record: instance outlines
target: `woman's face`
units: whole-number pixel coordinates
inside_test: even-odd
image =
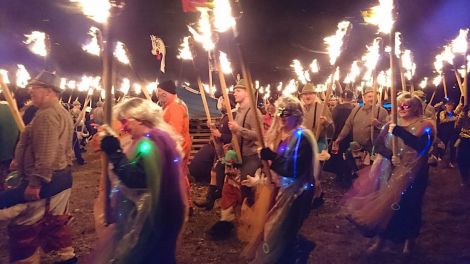
[[[298,117],[296,116],[290,115],[292,116],[288,116],[280,117],[281,118],[281,122],[284,129],[284,130],[289,131],[297,127],[298,121]]]
[[[136,139],[142,137],[145,133],[145,131],[144,131],[146,127],[142,124],[142,122],[133,118],[124,118],[119,120],[121,124],[121,130],[131,135],[132,139]]]
[[[398,109],[397,111],[400,118],[405,118],[414,116],[413,113],[411,104],[408,103],[410,102],[404,101],[398,104]]]

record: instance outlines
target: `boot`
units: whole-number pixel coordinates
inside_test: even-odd
[[[224,240],[229,238],[234,228],[234,226],[232,222],[226,221],[218,221],[206,232],[212,240]]]
[[[198,201],[194,201],[194,204],[199,207],[204,208],[209,211],[213,208],[215,200],[221,197],[221,190],[215,185],[209,185],[209,186],[205,201],[204,202]]]

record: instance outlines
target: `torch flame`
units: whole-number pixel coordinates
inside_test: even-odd
[[[120,91],[125,95],[127,95],[129,91],[131,85],[130,84],[130,80],[127,78],[123,78],[121,82],[121,87],[120,85],[119,91]]]
[[[401,49],[401,43],[402,45],[401,39],[402,37],[400,32],[396,32],[395,35],[395,54],[397,58],[400,58],[401,54],[402,54]]]
[[[295,59],[294,59],[291,65],[291,66],[296,74],[298,79],[302,84],[306,84],[309,80],[310,82],[310,77],[309,72],[304,70],[299,60]]]
[[[229,0],[215,0],[213,1],[214,9],[213,7],[214,20],[214,24],[216,31],[220,32],[224,32],[235,26],[235,20],[232,15],[232,11]]]
[[[183,42],[180,45],[179,54],[177,57],[178,59],[187,60],[192,60],[193,58],[189,44],[189,36],[183,38]]]
[[[427,77],[423,77],[425,78],[420,82],[419,87],[422,87],[420,88],[425,89],[427,86],[428,82],[428,78]]]
[[[293,93],[297,92],[297,88],[296,81],[293,79],[291,79],[286,86],[283,91],[282,94],[285,96],[295,94]]]
[[[353,61],[353,64],[352,62],[350,73],[348,73],[344,81],[344,83],[348,83],[350,84],[355,82],[357,78],[360,74],[360,69],[357,61]]]
[[[215,46],[215,45],[212,40],[211,26],[209,17],[208,10],[207,8],[197,8],[200,13],[200,18],[198,22],[198,30],[193,29],[192,27],[188,26],[189,30],[193,36],[196,41],[202,44],[204,49],[207,51],[213,50]]]
[[[433,81],[433,85],[437,87],[438,86],[441,84],[442,80],[442,75],[439,74],[439,75],[434,78]]]
[[[226,74],[232,73],[231,63],[230,62],[227,57],[227,54],[221,51],[220,52],[219,60],[220,62],[220,66],[223,73]]]
[[[373,7],[368,10],[363,12],[363,17],[365,22],[378,26],[380,34],[381,33],[389,34],[391,31],[394,23],[393,12],[394,7],[393,0],[379,0],[379,5]]]
[[[467,50],[468,46],[468,38],[467,40],[469,30],[468,28],[466,29],[460,29],[458,37],[452,41],[452,51],[455,53],[461,54],[465,54]]]
[[[111,13],[111,5],[109,1],[107,0],[70,0],[70,2],[77,3],[80,5],[84,14],[85,15],[91,19],[99,23],[106,23]]]
[[[100,56],[100,52],[101,50],[100,46],[98,42],[97,36],[99,29],[95,27],[91,27],[89,30],[88,35],[92,36],[91,37],[91,39],[86,44],[82,45],[82,49],[90,54],[97,56]]]
[[[416,64],[414,62],[413,64],[411,52],[410,50],[405,50],[403,54],[401,59],[402,61],[402,65],[403,67],[406,71],[404,75],[409,80],[411,80],[415,73],[416,68]]]
[[[362,58],[362,60],[367,70],[364,76],[363,80],[368,80],[372,79],[372,73],[374,69],[375,69],[379,59],[380,55],[379,51],[379,47],[380,39],[376,37],[373,42],[372,46],[367,46],[367,52]]]
[[[60,86],[60,89],[65,90],[67,82],[67,79],[65,78],[61,78],[60,84],[59,88]]]
[[[38,55],[43,57],[47,56],[47,55],[46,34],[44,32],[36,31],[32,31],[30,35],[27,34],[23,35],[27,38],[23,43],[27,44],[31,52]]]
[[[317,59],[314,59],[310,65],[310,69],[312,73],[318,73],[320,68],[319,69],[319,65]]]
[[[324,42],[327,46],[328,53],[330,57],[330,61],[329,61],[331,65],[334,65],[338,57],[340,56],[343,43],[343,39],[346,34],[349,27],[351,23],[348,21],[340,21],[342,22],[338,23],[338,28],[335,35],[334,35],[324,38]]]
[[[2,77],[3,83],[6,84],[10,84],[10,82],[8,76],[8,71],[4,70],[5,69],[0,69],[0,74]]]
[[[445,46],[444,47],[444,51],[440,54],[442,54],[443,61],[447,62],[451,65],[453,65],[453,61],[455,57],[454,53],[452,51],[452,46],[448,45],[447,45]]]
[[[142,88],[142,86],[140,84],[136,83],[134,83],[133,86],[135,94],[137,94],[137,95],[141,94]]]
[[[124,43],[117,41],[115,49],[113,54],[118,61],[124,64],[129,64],[130,62],[129,58],[128,57],[126,51],[124,47]]]
[[[17,65],[18,68],[16,74],[16,86],[23,88],[25,88],[31,78],[30,74],[29,74],[24,65],[20,64]]]

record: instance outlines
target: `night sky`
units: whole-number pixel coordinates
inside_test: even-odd
[[[314,80],[322,83],[331,69],[328,65],[328,56],[322,53],[325,49],[323,38],[334,33],[338,22],[345,19],[350,20],[353,24],[353,28],[337,64],[349,70],[352,60],[360,58],[365,51],[365,45],[370,43],[376,36],[376,27],[365,25],[362,20],[360,11],[377,4],[376,0],[242,0],[234,9],[243,11],[238,20],[240,34],[240,38],[253,78],[273,84],[296,77],[289,66],[293,59],[298,59],[306,66],[315,58],[319,59],[322,72]],[[98,75],[102,69],[99,59],[91,56],[82,51],[81,46],[88,38],[87,32],[93,22],[85,17],[77,10],[70,8],[71,4],[65,0],[0,0],[0,68],[13,69],[16,63],[24,64],[33,75],[45,67],[67,76],[79,76],[83,73]],[[189,35],[186,25],[197,21],[198,17],[196,13],[183,13],[179,0],[130,0],[119,16],[114,19],[113,23],[116,39],[123,41],[129,48],[132,62],[141,79],[148,81],[167,79],[175,79],[195,81],[194,71],[190,63],[176,60],[178,46],[184,36]],[[398,15],[397,30],[403,33],[405,48],[411,49],[418,64],[416,84],[424,76],[432,76],[434,58],[450,40],[457,36],[459,28],[470,27],[470,0],[396,0]],[[22,42],[25,34],[34,30],[44,31],[51,35],[52,49],[47,61],[31,53]],[[159,71],[159,64],[151,53],[150,34],[154,34],[164,39],[167,49],[167,72],[164,76]],[[233,34],[230,32],[220,35],[219,42],[220,50],[227,51],[237,73],[236,56]],[[202,74],[203,81],[207,82],[207,66],[206,55],[201,49],[198,53],[197,63]],[[137,80],[137,76],[126,66],[119,65],[117,70],[118,74]],[[229,77],[228,82],[234,82],[234,77]]]

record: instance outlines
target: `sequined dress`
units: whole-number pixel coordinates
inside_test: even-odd
[[[393,135],[398,136],[398,156],[401,163],[397,166],[391,166],[392,146],[392,135],[388,131],[388,125],[385,126],[375,144],[375,149],[378,154],[374,164],[362,179],[362,189],[356,185],[356,189],[347,193],[344,205],[348,220],[357,226],[364,236],[368,237],[379,236],[384,239],[399,242],[417,237],[421,227],[421,212],[422,202],[428,180],[428,166],[427,162],[428,152],[433,140],[433,130],[429,122],[423,119],[419,119],[414,123],[408,126],[397,126],[393,131]]]
[[[315,168],[318,168],[318,160],[315,154],[317,148],[315,139],[311,133],[301,128],[297,128],[287,139],[281,141],[277,149],[277,157],[272,161],[271,168],[273,172],[273,179],[279,188],[274,205],[268,214],[268,218],[264,227],[264,233],[263,240],[258,247],[255,260],[252,263],[277,263],[287,248],[294,241],[299,230],[304,220],[308,215],[310,210],[310,206],[314,193],[314,173],[318,173]]]

